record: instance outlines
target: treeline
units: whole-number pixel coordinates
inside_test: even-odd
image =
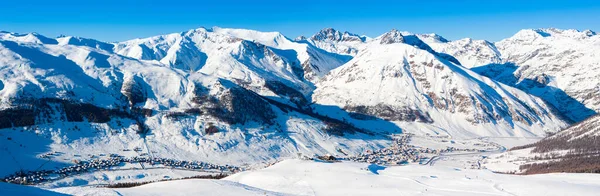
[[[112,184],[110,184],[103,187],[110,188],[127,188],[139,186],[152,183],[158,182],[171,181],[176,180],[197,179],[221,179],[227,177],[228,175],[221,173],[220,174],[212,175],[200,175],[187,177],[175,179],[166,179],[150,181],[138,182],[123,182]]]
[[[366,106],[362,105],[356,106],[346,106],[342,109],[349,112],[354,113],[354,115],[364,119],[366,117],[355,114],[360,114],[368,116],[377,117],[389,121],[396,121],[417,122],[432,123],[434,122],[430,115],[426,112],[405,107],[404,108],[400,108],[384,104],[378,104],[374,106]]]
[[[583,153],[596,152],[600,152],[600,137],[592,135],[581,136],[577,136],[569,135],[570,136],[553,137],[544,139],[532,144],[525,145],[511,148],[510,150],[519,150],[529,148],[533,148],[532,152],[537,153],[546,153],[554,151],[563,150],[568,150],[572,152]]]
[[[355,127],[350,123],[345,120],[340,120],[323,115],[314,112],[310,109],[301,109],[290,106],[271,99],[266,97],[262,97],[266,100],[271,104],[277,107],[281,110],[287,113],[292,111],[307,115],[320,120],[323,121],[326,126],[323,130],[328,134],[333,135],[339,136],[343,136],[347,133],[349,134],[353,134],[357,132],[369,135],[373,135],[373,133],[367,130]]]
[[[538,161],[546,161],[541,163],[526,164],[519,167],[524,174],[534,174],[558,172],[581,173],[600,173],[600,116],[597,115],[574,125],[569,128],[554,135],[541,140],[535,143],[512,148],[509,150],[516,150],[532,148],[532,153],[536,153],[540,154],[532,159]]]
[[[203,114],[209,115],[229,124],[244,124],[250,121],[257,122],[263,124],[274,124],[274,120],[276,115],[267,101],[263,100],[261,96],[254,92],[244,88],[230,81],[224,80],[220,80],[221,85],[228,88],[223,88],[224,91],[218,95],[210,95],[209,91],[206,87],[199,85],[195,86],[194,96],[191,101],[197,104],[196,109],[187,110],[183,113],[170,114],[173,117],[178,117]]]
[[[532,152],[537,153],[544,153],[561,150],[568,150],[572,153],[591,153],[600,152],[600,130],[600,116],[596,116],[572,126],[571,127],[552,136],[541,140],[535,143],[512,148],[509,150],[517,150],[534,147]]]
[[[29,126],[57,121],[74,122],[81,122],[104,123],[111,121],[114,118],[126,118],[135,120],[138,127],[138,133],[145,133],[149,130],[143,122],[143,118],[152,115],[153,111],[149,109],[139,108],[132,108],[130,111],[125,108],[104,108],[88,103],[65,99],[53,98],[41,98],[39,99],[27,98],[12,101],[11,108],[0,110],[0,129],[5,128]]]
[[[532,152],[540,153],[544,153],[559,150],[567,150],[575,152],[583,153],[594,152],[600,152],[600,137],[596,136],[580,136],[576,138],[568,137],[563,137],[549,138],[541,141],[536,144]]]
[[[279,81],[266,81],[265,83],[265,87],[277,94],[283,97],[286,97],[292,102],[298,106],[298,108],[306,108],[310,102],[304,97],[304,95],[295,89],[286,85]]]
[[[52,122],[53,114],[58,111],[64,114],[59,120],[74,122],[81,122],[85,121],[99,123],[104,123],[110,121],[112,117],[130,118],[133,116],[123,110],[102,108],[91,104],[55,98],[27,99],[26,98],[13,102],[14,106],[11,108],[0,111],[0,128],[6,128],[26,126],[31,126],[39,123]]]
[[[523,174],[533,174],[554,173],[558,172],[577,173],[600,173],[600,154],[595,156],[573,157],[567,158],[563,158],[558,161],[552,161],[541,163],[537,163],[522,165],[521,164],[520,168],[523,172],[524,170]]]

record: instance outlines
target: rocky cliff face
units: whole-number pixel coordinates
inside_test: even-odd
[[[321,41],[342,42],[364,42],[366,38],[352,33],[346,32],[341,32],[336,30],[332,28],[325,28],[309,38],[310,39],[314,41]]]

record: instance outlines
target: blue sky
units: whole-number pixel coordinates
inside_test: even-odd
[[[513,1],[481,0],[452,0],[440,1],[434,0],[388,1],[378,0],[356,1],[323,1],[306,0],[302,1],[268,0],[240,1],[166,1],[148,0],[144,1],[116,0],[95,1],[91,0],[59,0],[55,1],[43,0],[34,0],[20,1],[13,0],[0,3],[0,30],[23,33],[28,32],[36,32],[49,36],[56,36],[62,34],[94,38],[106,41],[117,41],[183,31],[203,26],[208,27],[214,26],[253,29],[263,31],[279,31],[291,38],[301,35],[311,35],[323,28],[328,27],[374,37],[394,28],[415,33],[437,33],[449,39],[458,39],[466,37],[496,41],[510,36],[523,28],[542,28],[549,27],[600,30],[600,0],[548,0],[544,1],[532,0]]]

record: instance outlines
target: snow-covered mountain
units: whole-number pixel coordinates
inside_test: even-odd
[[[262,71],[266,74],[276,74],[275,78],[282,78],[286,80],[303,80],[303,78],[313,81],[324,75],[330,70],[346,62],[350,57],[326,52],[308,44],[294,42],[277,32],[262,32],[238,29],[227,29],[215,27],[210,29],[201,28],[185,32],[134,40],[118,43],[115,47],[115,53],[138,59],[155,60],[175,68],[192,71],[200,71],[210,74],[214,73],[221,77],[231,77],[246,78],[245,80],[250,81],[250,76],[243,73],[231,73],[243,64],[251,64],[257,70],[247,70],[242,72]],[[279,64],[279,70],[270,69],[269,64]],[[250,57],[256,57],[259,59],[247,59]],[[297,83],[302,81],[290,81]]]
[[[484,40],[473,40],[469,38],[453,41],[449,41],[435,34],[417,34],[417,36],[437,52],[448,54],[456,58],[464,66],[480,74],[539,97],[550,103],[574,122],[582,120],[600,111],[600,76],[598,71],[600,67],[599,60],[596,52],[600,44],[600,37],[594,32],[589,30],[581,31],[571,29],[565,30],[551,28],[547,29],[523,29],[513,36],[495,43]]]
[[[184,160],[200,160],[209,162],[238,165],[294,156],[298,153],[313,154],[357,153],[369,149],[379,148],[390,142],[387,138],[371,133],[378,128],[362,129],[368,125],[387,128],[396,126],[386,121],[371,121],[355,126],[348,122],[316,114],[308,110],[314,85],[310,80],[316,80],[330,70],[346,61],[351,57],[329,53],[308,44],[292,42],[278,33],[264,33],[255,31],[213,28],[207,29],[202,28],[179,33],[117,43],[106,43],[90,39],[71,37],[49,38],[36,34],[3,33],[0,42],[0,134],[3,141],[1,154],[8,161],[0,172],[2,176],[20,170],[51,168],[102,154],[118,153],[128,157],[139,154],[130,149],[143,148],[145,153]],[[57,155],[50,163],[35,156],[48,153]]]
[[[214,27],[193,29],[184,32],[114,43],[69,36],[50,38],[37,34],[0,33],[0,139],[11,140],[0,147],[9,150],[1,151],[7,165],[1,174],[41,167],[52,167],[82,159],[82,154],[92,155],[115,153],[131,156],[138,155],[128,149],[143,148],[146,153],[156,156],[231,164],[250,164],[303,154],[356,154],[368,149],[376,149],[389,144],[388,134],[404,132],[467,138],[486,136],[541,136],[569,125],[554,108],[537,97],[482,76],[464,67],[480,62],[461,63],[473,53],[478,60],[488,56],[480,46],[494,46],[488,42],[448,41],[437,35],[419,35],[393,30],[373,38],[327,28],[308,38],[290,39],[279,33]],[[60,152],[52,162],[31,156],[54,152]],[[439,49],[453,43],[456,49],[466,48],[464,53]],[[489,56],[497,55],[495,49]]]
[[[495,64],[474,68],[475,71],[501,82],[514,86],[534,95],[541,97],[558,108],[562,112],[575,121],[580,121],[600,111],[600,58],[596,51],[600,50],[600,37],[593,31],[562,30],[561,29],[528,29],[520,31],[512,37],[494,44],[502,56],[503,64]]]
[[[541,99],[527,94],[519,90],[496,82],[476,74],[461,66],[449,61],[436,53],[432,53],[424,47],[416,47],[413,42],[405,43],[407,39],[400,32],[393,30],[369,42],[350,62],[334,70],[318,83],[313,98],[315,102],[324,105],[334,105],[356,114],[374,116],[391,121],[397,121],[404,127],[429,133],[447,133],[454,136],[463,135],[469,136],[484,135],[522,136],[543,135],[545,131],[551,132],[566,125],[550,106],[546,105]]]

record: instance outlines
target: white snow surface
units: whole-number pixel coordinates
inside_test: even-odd
[[[52,191],[41,189],[36,187],[30,186],[19,185],[0,182],[0,193],[3,195],[10,195],[31,196],[66,196],[67,194],[60,193]]]
[[[364,163],[343,162],[331,163],[297,160],[293,159],[283,161],[264,169],[243,172],[233,175],[221,180],[178,180],[146,184],[138,187],[113,189],[107,188],[99,188],[88,186],[57,188],[49,190],[72,195],[215,195],[409,195],[444,195],[448,196],[459,195],[505,195],[509,196],[520,195],[578,195],[587,196],[596,195],[600,188],[600,181],[595,174],[573,174],[563,173],[521,176],[517,175],[498,174],[487,170],[477,170],[465,169],[447,166],[430,166],[414,165],[386,167]],[[1,188],[9,186],[14,190],[33,189],[28,187],[15,185],[6,185]],[[55,192],[46,192],[38,195],[51,195]]]
[[[197,180],[181,180],[162,182],[153,183],[131,188],[121,188],[117,189],[101,188],[75,187],[53,189],[56,191],[71,195],[105,196],[162,196],[166,195],[181,196],[212,195],[227,196],[250,195],[271,195],[275,196],[284,194],[272,192],[229,181],[219,180]]]
[[[360,163],[345,162],[341,163],[325,163],[295,160],[287,160],[262,170],[245,172],[233,175],[225,179],[272,191],[300,195],[464,195],[595,195],[600,189],[600,181],[595,174],[550,174],[523,176],[498,174],[485,170],[467,170],[460,168],[412,165],[404,166],[385,167]]]

